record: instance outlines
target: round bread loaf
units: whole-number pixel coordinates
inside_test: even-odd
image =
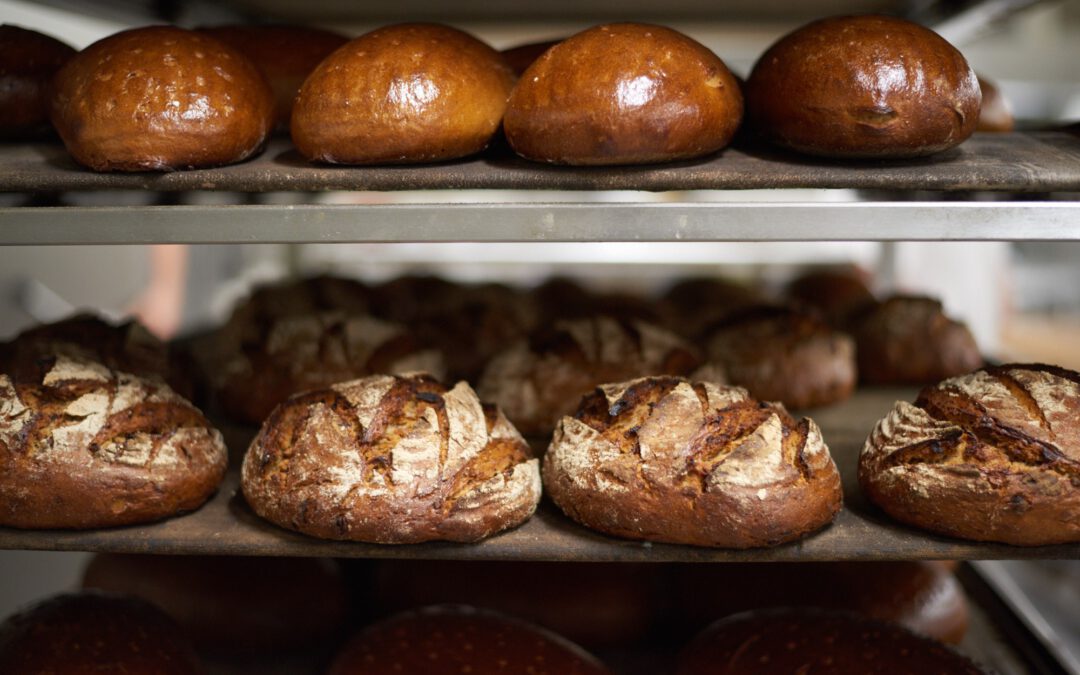
[[[739,282],[715,277],[700,277],[680,280],[667,289],[660,300],[659,306],[667,327],[678,334],[695,341],[700,340],[707,331],[733,312],[761,304],[766,301],[763,295],[754,288]]]
[[[976,130],[988,132],[1010,132],[1016,127],[1010,105],[998,86],[989,80],[979,76],[978,81],[982,95],[980,112]]]
[[[754,401],[743,389],[670,377],[651,377],[618,384],[603,385],[583,399],[576,415],[561,419],[543,462],[544,490],[567,515],[587,527],[617,536],[661,542],[735,548],[770,546],[795,540],[829,524],[840,510],[842,497],[839,474],[816,424],[808,418],[797,422],[779,405]]]
[[[950,536],[1020,545],[1039,545],[1080,541],[1080,382],[1080,373],[1046,365],[1016,364],[983,369],[923,389],[914,405],[901,401],[875,426],[859,457],[859,482],[870,499],[897,520]]]
[[[503,50],[501,53],[516,75],[520,77],[528,67],[549,49],[560,42],[562,40],[550,40],[546,41],[525,44],[515,47]]]
[[[0,26],[0,140],[23,140],[44,135],[49,129],[49,87],[55,72],[76,53],[73,48],[51,37],[35,31],[5,24]]]
[[[821,19],[792,32],[770,47],[756,64],[746,84],[747,119],[767,140],[802,153],[839,158],[902,158],[929,155],[958,145],[973,133],[979,116],[980,92],[976,76],[961,53],[933,31],[903,19],[880,16],[850,16]]]
[[[610,675],[610,671],[585,651],[563,638],[540,628],[490,612],[463,607],[434,607],[412,612],[406,612],[368,627],[349,642],[337,656],[327,675],[360,675],[366,673],[399,673],[403,675],[459,675],[466,672],[475,675],[495,675],[499,673],[527,673],[533,675]]]
[[[515,76],[497,51],[462,31],[436,24],[398,24],[381,28],[354,39],[324,60],[303,83],[292,113],[291,134],[297,149],[310,160],[340,164],[390,164],[432,162],[463,157],[484,150],[498,129]]]
[[[283,527],[323,538],[381,543],[413,543],[431,540],[475,541],[526,521],[534,511],[540,498],[539,468],[527,444],[496,407],[482,404],[464,381],[449,389],[426,374],[396,377],[381,374],[294,396],[274,410],[250,446],[243,463],[242,486],[244,496],[257,514]]]
[[[986,675],[974,663],[940,643],[914,634],[901,627],[852,614],[808,609],[778,609],[740,614],[718,621],[696,637],[681,653],[676,675],[791,675],[795,673],[813,673],[817,675],[910,675],[917,672],[938,675]]]
[[[870,384],[925,384],[970,371],[981,366],[983,360],[973,336],[964,324],[945,315],[940,301],[928,297],[894,296],[876,305],[869,306],[852,320],[852,333],[856,341],[857,367],[860,381]]]
[[[9,617],[0,627],[0,671],[6,675],[82,674],[109,675],[145,674],[162,675],[202,675],[203,669],[193,650],[177,626],[158,609],[139,599],[100,593],[83,592],[56,596]]]
[[[810,607],[851,611],[863,616],[899,624],[917,633],[952,644],[960,643],[966,633],[969,615],[968,603],[960,584],[948,569],[941,564],[917,561],[894,562],[853,562],[698,565],[682,565],[674,575],[679,613],[695,632],[713,621],[739,612],[779,607]]]
[[[641,321],[658,325],[662,325],[663,317],[653,302],[648,298],[632,292],[610,291],[606,292],[589,289],[567,277],[552,277],[532,289],[525,300],[536,317],[534,324],[540,326],[568,319],[587,319],[602,315],[625,321]]]
[[[60,355],[15,363],[13,369],[0,375],[0,525],[24,528],[94,528],[152,521],[197,508],[214,493],[226,469],[226,450],[220,434],[199,411],[159,381],[111,370],[96,362]]]
[[[229,25],[203,28],[198,30],[232,47],[247,56],[262,73],[271,87],[274,97],[274,113],[275,127],[279,130],[288,130],[294,102],[302,84],[318,64],[335,50],[348,42],[348,38],[335,32],[307,27],[275,25]]]
[[[705,47],[681,33],[656,25],[621,23],[596,26],[573,36],[550,48],[527,69],[512,92],[504,121],[504,132],[514,151],[528,159],[560,164],[583,165],[636,164],[690,159],[716,151],[729,144],[742,119],[743,101],[738,85],[723,62]]]
[[[273,123],[273,93],[257,68],[239,52],[206,35],[174,27],[156,26],[127,30],[98,41],[75,56],[56,75],[50,118],[75,161],[96,171],[164,171],[215,166],[242,161],[261,149]]]
[[[152,603],[173,618],[200,652],[265,660],[284,653],[317,647],[336,637],[344,623],[346,612],[346,591],[344,581],[336,564],[330,559],[298,558],[97,554],[83,572],[82,587],[138,597]]]
[[[643,322],[621,321],[606,316],[589,319],[558,322],[509,347],[490,361],[479,382],[478,390],[482,398],[496,402],[518,429],[528,436],[544,436],[551,433],[559,419],[574,410],[581,397],[600,384],[648,375],[688,375],[700,365],[700,360],[693,348],[666,330]]]
[[[722,370],[730,383],[746,388],[751,395],[761,400],[778,401],[791,408],[805,408],[827,405],[847,399],[854,389],[856,380],[854,340],[848,335],[835,331],[822,319],[812,314],[785,307],[765,305],[734,312],[709,332],[706,341],[707,359]]]
[[[852,317],[875,303],[876,299],[856,270],[852,269],[825,269],[804,274],[792,280],[785,288],[785,295],[795,303],[817,311],[834,327],[843,329],[848,327]]]

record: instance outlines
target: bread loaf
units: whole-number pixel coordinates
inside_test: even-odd
[[[766,302],[765,297],[756,288],[731,280],[714,277],[697,277],[679,280],[665,291],[659,302],[660,313],[665,317],[664,325],[674,332],[690,340],[699,341],[707,331],[733,313]]]
[[[1080,541],[1080,373],[1046,365],[1015,364],[979,370],[923,389],[914,405],[901,401],[875,426],[859,457],[859,481],[869,498],[895,519],[942,534],[983,541],[996,541],[1018,545],[1038,545]]]
[[[768,49],[756,63],[746,85],[748,123],[773,143],[804,153],[837,158],[902,158],[928,155],[954,147],[973,134],[979,116],[980,92],[976,76],[961,53],[932,30],[902,19],[883,16],[850,16],[821,19],[788,34]]]
[[[197,508],[213,494],[226,469],[226,451],[220,433],[210,425],[202,413],[159,381],[112,370],[96,362],[59,355],[16,364],[16,368],[0,375],[0,525],[24,528],[93,528],[152,521]]]
[[[548,49],[524,72],[511,94],[504,121],[505,137],[516,152],[527,159],[560,164],[583,165],[635,164],[686,159],[711,153],[729,144],[742,119],[743,103],[739,87],[723,62],[703,45],[672,29],[646,24],[620,23],[593,27],[575,35]]]
[[[1008,101],[998,86],[979,75],[978,80],[982,96],[980,112],[976,130],[987,132],[1011,132],[1015,127],[1015,121]]]
[[[538,465],[525,441],[494,406],[482,405],[470,387],[462,381],[450,390],[427,375],[391,376],[377,375],[294,396],[274,410],[250,446],[243,463],[242,484],[244,496],[257,514],[283,527],[322,538],[387,543],[412,543],[431,540],[474,541],[522,523],[535,511],[541,493]]]
[[[74,160],[96,171],[162,171],[208,167],[242,161],[261,149],[273,123],[273,95],[264,77],[244,55],[206,35],[173,27],[155,26],[126,30],[94,43],[71,59],[56,75],[50,117]]]
[[[786,285],[785,294],[797,306],[817,311],[835,328],[848,329],[852,318],[876,303],[875,297],[856,269],[824,269],[800,275]]]
[[[5,24],[0,26],[0,140],[24,140],[41,136],[50,130],[49,119],[49,87],[55,72],[75,54],[75,50],[66,44],[39,32]]]
[[[549,49],[560,42],[562,40],[550,40],[525,44],[511,48],[502,50],[501,54],[514,71],[516,75],[520,77],[528,67]]]
[[[815,422],[807,419],[797,422],[779,405],[754,401],[743,389],[670,377],[652,377],[602,386],[583,399],[576,414],[561,419],[543,463],[544,490],[567,515],[587,527],[618,536],[660,542],[736,548],[770,546],[798,539],[825,526],[838,514],[842,499],[839,475]]]

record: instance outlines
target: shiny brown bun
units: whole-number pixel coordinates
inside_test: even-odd
[[[976,130],[988,132],[1011,132],[1015,127],[1015,121],[1008,101],[997,85],[979,75],[978,80],[982,95],[981,109]]]
[[[743,100],[735,79],[720,58],[696,41],[674,30],[654,25],[620,23],[594,27],[571,37],[548,50],[524,72],[511,96],[503,126],[508,140],[518,155],[537,161],[575,165],[639,164],[693,158],[719,150],[730,142],[742,118]]]
[[[49,129],[49,86],[56,71],[76,53],[73,48],[51,37],[38,32],[10,25],[1,25],[0,30],[0,139],[26,139],[41,135]]]
[[[197,657],[180,630],[164,613],[141,599],[93,592],[56,596],[13,615],[0,625],[0,671],[6,675],[79,675],[91,673],[95,675],[200,675],[204,672]]]
[[[507,674],[538,675],[610,675],[610,671],[591,655],[565,639],[538,627],[488,611],[453,606],[428,608],[401,614],[368,627],[348,643],[338,655],[327,675],[354,675],[392,673],[403,675],[503,675]]]
[[[547,41],[525,44],[504,50],[500,53],[518,76],[524,73],[527,68],[549,49],[560,42],[562,40],[551,40]]]
[[[280,130],[288,130],[294,101],[302,84],[318,64],[331,53],[348,41],[348,37],[326,30],[297,26],[253,25],[231,25],[203,28],[198,31],[213,37],[243,53],[256,65],[266,78],[273,91],[275,103],[275,127]]]
[[[979,116],[980,92],[976,76],[961,53],[933,31],[905,20],[881,16],[851,16],[822,19],[792,32],[770,47],[756,64],[746,84],[747,119],[768,141],[807,154],[843,158],[898,158],[924,156],[951,148],[972,135]]]
[[[386,26],[356,38],[324,60],[302,86],[292,113],[292,139],[303,156],[315,161],[342,164],[392,164],[430,162],[469,156],[485,148],[498,129],[513,82],[513,72],[497,51],[469,35],[448,26],[410,23]]]
[[[51,108],[52,121],[75,161],[97,171],[162,171],[217,166],[242,161],[261,149],[273,122],[273,95],[264,77],[243,54],[208,36],[175,27],[157,26],[126,30],[99,41],[79,53],[57,73]]]

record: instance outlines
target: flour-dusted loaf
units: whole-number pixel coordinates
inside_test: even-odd
[[[895,519],[950,536],[1020,545],[1039,545],[1080,541],[1080,373],[1052,366],[1033,364],[1011,364],[979,370],[923,389],[914,405],[901,401],[875,426],[859,457],[859,482],[869,498]]]
[[[27,528],[94,528],[152,521],[197,508],[213,494],[226,470],[226,450],[219,432],[211,426],[202,413],[160,381],[109,369],[97,362],[60,355],[16,363],[0,372],[0,525]]]
[[[49,129],[49,87],[55,72],[76,53],[74,49],[61,41],[36,31],[5,24],[0,26],[0,140],[23,140],[44,135]]]
[[[252,443],[243,461],[242,492],[256,513],[280,526],[323,538],[384,543],[411,543],[433,540],[475,541],[524,522],[534,512],[540,497],[539,467],[527,444],[496,407],[483,404],[464,381],[449,389],[424,373],[405,376],[373,376],[294,396],[275,410]]]
[[[839,474],[816,424],[807,418],[797,422],[780,405],[755,401],[741,388],[669,377],[651,377],[601,387],[583,399],[575,416],[562,417],[543,462],[544,489],[567,515],[588,527],[617,536],[651,541],[735,548],[769,546],[795,540],[828,524],[838,513],[842,500]]]
[[[543,436],[551,433],[560,417],[572,413],[581,397],[600,384],[657,374],[688,375],[700,365],[700,358],[695,349],[667,330],[643,322],[600,316],[588,319],[560,321],[540,329],[528,338],[512,345],[491,360],[480,379],[478,390],[483,399],[495,401],[521,432],[529,436]]]

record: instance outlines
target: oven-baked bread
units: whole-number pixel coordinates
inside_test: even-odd
[[[353,638],[339,653],[327,675],[357,675],[363,673],[399,673],[403,675],[443,675],[511,673],[543,675],[610,675],[610,671],[591,655],[565,639],[546,630],[493,612],[449,605],[402,613],[370,626]]]
[[[785,296],[798,306],[818,312],[835,328],[847,329],[852,318],[862,311],[876,303],[875,297],[864,281],[854,269],[823,269],[805,273],[791,280],[785,287]]]
[[[539,467],[526,443],[495,406],[483,405],[464,381],[450,389],[424,374],[395,377],[384,375],[373,376],[294,396],[275,410],[254,439],[243,461],[242,493],[257,514],[281,526],[317,537],[378,543],[413,543],[432,540],[475,541],[522,523],[533,514],[540,497]]]
[[[688,375],[700,365],[700,358],[692,347],[664,329],[643,322],[618,320],[605,316],[588,319],[562,321],[543,327],[526,339],[513,344],[490,361],[479,382],[478,391],[483,399],[494,401],[521,432],[528,436],[544,436],[551,433],[560,417],[573,412],[581,397],[599,385],[649,375]]]
[[[447,26],[409,23],[383,27],[350,41],[323,61],[304,82],[292,112],[291,131],[296,148],[309,160],[339,164],[391,164],[433,162],[468,156],[485,148],[498,130],[514,80],[513,72],[498,52],[468,34]]]
[[[519,78],[527,68],[549,49],[562,40],[549,40],[545,41],[523,44],[515,47],[502,50],[501,54]]]
[[[914,405],[901,401],[876,425],[860,454],[858,475],[861,486],[870,499],[897,520],[946,535],[984,541],[995,541],[1018,545],[1039,545],[1080,541],[1080,373],[1052,366],[1032,364],[1014,364],[982,369],[923,389]]]
[[[693,158],[719,150],[729,143],[742,120],[743,100],[737,83],[721,59],[693,39],[666,27],[645,24],[619,23],[593,27],[571,37],[548,49],[523,73],[511,95],[504,122],[504,132],[514,151],[528,159],[558,164],[585,165],[641,164]]]
[[[264,77],[243,54],[204,34],[168,26],[154,26],[125,30],[96,42],[72,58],[56,75],[50,117],[73,159],[95,171],[164,171],[215,166],[242,161],[261,149],[273,123],[273,95]]]
[[[56,71],[76,53],[73,48],[60,41],[36,31],[5,24],[0,26],[0,140],[23,140],[43,136],[49,129],[49,86]]]
[[[152,521],[197,508],[214,493],[226,469],[226,450],[220,434],[199,411],[160,381],[112,370],[96,362],[60,355],[14,363],[0,375],[0,525],[23,528],[94,528]]]
[[[991,81],[979,75],[978,80],[982,95],[980,112],[976,130],[987,132],[1011,132],[1015,127],[1015,121],[1008,101],[998,86]]]
[[[0,671],[6,675],[82,674],[87,673],[106,675],[138,674],[151,675],[202,675],[204,671],[192,648],[176,625],[161,611],[141,599],[93,592],[54,596],[9,617],[0,627]]]
[[[839,474],[816,424],[808,418],[797,422],[779,404],[761,403],[749,397],[744,389],[671,377],[652,377],[602,386],[583,399],[575,416],[562,417],[543,462],[544,490],[567,515],[587,527],[617,536],[659,542],[735,548],[770,546],[795,540],[829,524],[840,510],[842,499]]]
[[[913,633],[899,626],[851,614],[802,608],[794,608],[742,613],[719,621],[698,635],[681,653],[675,675],[789,675],[807,673],[826,675],[910,675],[917,673],[940,675],[988,675],[970,660],[940,643]]]
[[[841,158],[902,158],[929,155],[958,145],[973,133],[979,116],[980,92],[975,74],[959,51],[930,29],[902,19],[883,16],[845,16],[817,20],[783,37],[759,58],[746,84],[747,122],[771,142],[807,154]]]
[[[736,281],[717,277],[692,277],[677,281],[664,292],[658,303],[658,308],[664,319],[664,325],[674,332],[692,341],[699,341],[707,331],[732,313],[767,302],[765,296],[756,288]]]

